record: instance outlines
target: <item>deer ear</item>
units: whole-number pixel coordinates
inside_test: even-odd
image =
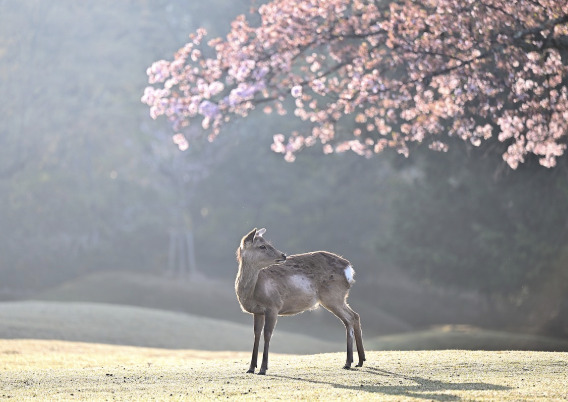
[[[257,230],[256,228],[242,238],[240,246],[242,250],[246,245],[247,245],[253,242]]]
[[[258,230],[257,229],[256,236],[262,237],[265,232],[266,232],[266,229],[264,228],[262,228]]]

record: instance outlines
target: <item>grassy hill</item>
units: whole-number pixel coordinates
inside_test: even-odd
[[[15,339],[48,339],[126,345],[167,348],[188,349],[248,351],[252,349],[252,327],[230,322],[180,313],[134,307],[87,303],[31,302],[8,302],[0,304],[0,338]],[[286,353],[318,353],[342,350],[344,345],[323,341],[303,335],[287,333],[277,329],[271,346],[275,352]]]
[[[242,322],[241,318],[249,318],[242,314],[238,305],[234,290],[231,284],[212,280],[187,281],[148,274],[140,274],[129,272],[112,271],[114,272],[99,272],[73,279],[33,297],[37,299],[52,301],[92,302],[127,305],[183,312],[227,320]]]
[[[207,279],[184,281],[154,275],[114,271],[116,272],[100,272],[72,280],[33,297],[40,300],[109,303],[145,307],[184,312],[191,314],[230,321],[248,325],[252,322],[250,316],[242,313],[239,307],[232,282]],[[342,341],[344,334],[343,326],[337,318],[323,309],[279,320],[278,329],[298,333],[333,341]],[[386,334],[404,332],[412,329],[411,325],[386,313],[377,307],[359,300],[353,295],[350,302],[362,317],[365,335],[371,337]]]
[[[17,339],[46,339],[180,349],[250,351],[252,343],[252,325],[170,311],[99,303],[27,301],[0,303],[0,338]],[[427,330],[375,337],[364,336],[366,350],[426,350],[447,349],[568,351],[568,340],[564,340],[532,335],[493,331],[464,326],[444,326]],[[288,319],[284,317],[279,320],[271,346],[275,352],[300,354],[339,351],[344,349],[344,331],[338,324],[334,329],[335,343],[299,333],[287,332],[280,324]]]
[[[251,318],[239,309],[232,283],[215,280],[183,281],[152,275],[127,272],[100,272],[69,281],[35,297],[50,301],[110,303],[189,313],[195,320],[199,316],[239,324],[246,328],[244,339],[249,343]],[[366,348],[377,350],[421,350],[444,349],[568,351],[568,340],[561,340],[534,335],[484,330],[467,326],[441,326],[425,330],[417,331],[409,324],[386,313],[369,302],[355,298],[359,289],[364,296],[369,293],[369,287],[359,283],[352,294],[354,308],[361,314]],[[306,335],[335,344],[343,344],[345,335],[343,325],[331,314],[322,308],[293,317],[284,317],[279,320],[276,333],[287,332]],[[243,349],[247,351],[250,346],[246,342]],[[306,354],[317,350],[306,349]],[[141,343],[146,346],[157,346],[153,344]]]
[[[568,352],[568,340],[536,335],[487,330],[473,327],[448,325],[433,328],[426,330],[371,338],[366,340],[366,347],[372,350],[438,350],[457,349],[494,351],[513,350],[526,350]]]
[[[28,400],[39,397],[51,400],[198,400],[212,399],[247,400],[252,398],[262,400],[375,400],[388,401],[429,400],[442,401],[465,400],[567,400],[566,380],[568,373],[568,354],[543,352],[477,352],[471,351],[369,352],[366,367],[347,371],[341,369],[344,355],[340,353],[304,356],[272,355],[267,376],[244,374],[248,364],[248,354],[156,349],[63,342],[19,340],[0,340],[0,399]]]

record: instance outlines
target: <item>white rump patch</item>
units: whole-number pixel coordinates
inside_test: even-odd
[[[345,276],[349,284],[353,284],[355,282],[354,277],[355,272],[351,265],[349,265],[344,269]]]

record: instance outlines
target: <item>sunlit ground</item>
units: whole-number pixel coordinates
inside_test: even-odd
[[[567,398],[568,353],[522,352],[424,351],[420,352],[368,352],[365,367],[348,371],[341,369],[344,353],[299,356],[273,354],[267,376],[245,374],[248,363],[248,353],[155,349],[53,341],[19,340],[1,340],[0,345],[0,368],[2,372],[0,398],[21,400],[31,398],[75,400],[135,400],[239,399],[247,398],[291,400],[295,399],[422,400],[558,400]]]

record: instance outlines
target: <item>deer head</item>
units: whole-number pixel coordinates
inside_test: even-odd
[[[263,238],[263,234],[267,231],[263,228],[257,230],[256,228],[242,238],[239,249],[237,251],[237,259],[240,265],[247,264],[245,265],[261,268],[277,263],[282,262],[286,260],[286,255],[272,246],[272,245]]]

